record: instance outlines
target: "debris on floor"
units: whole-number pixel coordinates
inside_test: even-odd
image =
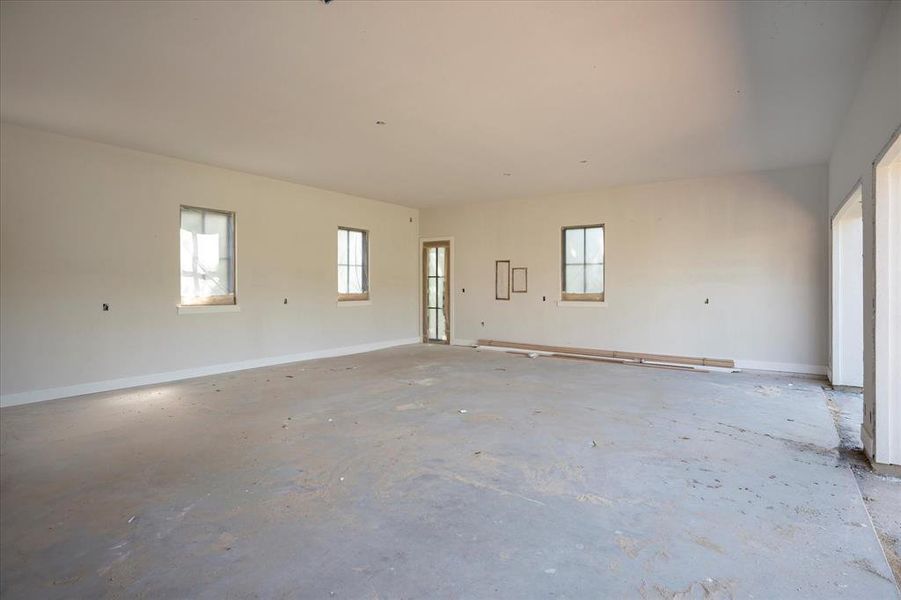
[[[867,515],[868,506],[881,541],[898,556],[898,483],[858,469],[864,499],[845,465],[859,455],[862,397],[829,394],[857,411],[839,420],[848,433],[836,451],[835,426],[818,381],[785,376],[626,369],[618,365],[535,360],[521,377],[521,357],[493,351],[477,357],[466,348],[409,346],[373,352],[360,359],[358,372],[329,373],[347,359],[317,359],[307,373],[276,366],[245,372],[212,388],[212,378],[165,385],[172,397],[183,396],[176,421],[168,417],[174,402],[147,396],[162,386],[4,409],[0,423],[0,471],[17,485],[3,485],[2,597],[179,597],[266,596],[356,597],[582,597],[600,588],[608,597],[709,600],[754,596],[760,598],[897,597],[890,570]],[[426,372],[436,381],[428,388],[406,386]],[[278,437],[270,428],[277,420],[295,430]],[[781,389],[781,396],[767,397],[755,387]],[[202,495],[204,510],[183,511]],[[471,416],[460,400],[479,406]],[[302,381],[283,382],[286,370]],[[455,403],[462,420],[449,418]]]

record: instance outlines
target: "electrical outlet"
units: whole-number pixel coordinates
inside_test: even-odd
[[[102,311],[107,312],[110,310],[109,304],[107,303],[103,303],[102,306]]]

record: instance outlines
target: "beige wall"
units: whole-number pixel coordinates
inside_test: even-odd
[[[89,384],[123,378],[121,385],[141,383],[140,377],[156,374],[185,375],[187,371],[225,365],[237,367],[320,351],[412,340],[418,335],[417,300],[418,210],[43,132],[3,123],[0,127],[0,386],[5,404],[99,389]],[[179,296],[179,204],[187,204],[236,211],[237,240],[237,292],[241,312],[192,315],[177,315]],[[371,305],[350,308],[336,306],[336,229],[339,224],[370,229]],[[104,301],[112,306],[110,312],[100,312]]]
[[[5,404],[301,358],[337,349],[362,348],[413,340],[419,335],[417,237],[454,236],[454,336],[458,341],[488,338],[737,359],[743,366],[818,372],[826,362],[826,168],[820,166],[602,190],[591,193],[432,209],[416,210],[5,124],[0,125],[0,242],[0,390]],[[178,316],[178,206],[183,203],[237,211],[237,277],[240,312]],[[606,223],[607,303],[599,308],[559,307],[560,226],[598,222]],[[340,223],[371,230],[372,304],[340,309],[335,300],[335,229]],[[494,260],[507,258],[529,269],[529,292],[502,303],[493,299]],[[111,312],[100,312],[103,301],[111,304]]]
[[[880,397],[879,404],[901,406],[901,398],[889,398],[877,389],[877,379],[885,380],[893,366],[889,365],[877,376],[875,341],[876,316],[873,308],[876,302],[875,215],[873,161],[877,160],[901,125],[901,2],[896,0],[888,7],[879,36],[875,39],[851,105],[842,122],[829,164],[829,205],[831,214],[835,214],[859,182],[862,188],[863,202],[863,242],[864,406],[864,418],[862,426],[862,436],[867,453],[881,463],[889,461],[878,456],[877,445],[883,455],[890,453],[888,442],[901,439],[899,433],[885,434],[876,442],[876,421],[877,393]],[[901,456],[901,446],[896,450]]]
[[[609,189],[590,193],[422,210],[420,232],[423,237],[454,237],[454,334],[459,343],[480,338],[734,359],[749,368],[769,368],[822,373],[826,364],[827,168],[823,165],[748,174]],[[606,306],[594,308],[557,306],[560,293],[560,227],[595,223],[606,224]],[[512,265],[529,267],[529,293],[512,295],[511,301],[494,301],[494,260],[511,259]]]

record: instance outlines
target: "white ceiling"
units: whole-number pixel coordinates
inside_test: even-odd
[[[325,3],[203,2],[3,2],[0,11],[0,118],[140,149],[412,206],[479,201],[586,190],[606,186],[825,162],[887,4],[883,2],[436,2],[360,2],[337,0]]]

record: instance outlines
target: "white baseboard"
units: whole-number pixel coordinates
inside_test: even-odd
[[[362,353],[398,346],[419,343],[419,337],[386,341],[313,351],[296,354],[278,356],[205,366],[201,367],[86,383],[54,388],[0,395],[0,407],[4,407],[135,387],[162,383],[230,372],[295,362]]]
[[[475,346],[477,342],[476,340],[458,339],[454,339],[451,345],[458,346],[465,346],[470,347]]]
[[[735,360],[735,366],[739,369],[769,371],[789,373],[804,374],[826,376],[826,366],[822,365],[813,365],[794,363],[783,363],[762,361],[744,360]]]

